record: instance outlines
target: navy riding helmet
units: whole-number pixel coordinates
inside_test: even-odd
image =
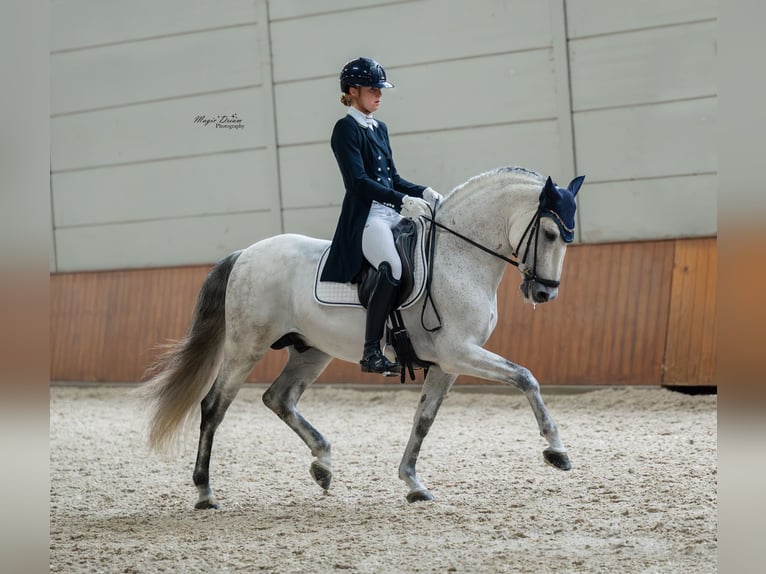
[[[384,68],[374,59],[365,57],[360,57],[345,64],[340,74],[340,85],[342,93],[348,93],[351,86],[359,86],[381,88],[391,88],[395,86],[387,81]]]

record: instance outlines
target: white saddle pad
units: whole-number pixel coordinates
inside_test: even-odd
[[[314,283],[314,298],[320,304],[333,306],[362,307],[358,297],[357,284],[319,281],[326,262],[330,247],[328,246],[322,254],[318,263]],[[419,298],[425,289],[426,275],[427,271],[425,253],[425,225],[423,219],[418,219],[416,223],[417,227],[417,237],[414,256],[413,287],[411,292],[399,309],[405,309],[413,305]]]

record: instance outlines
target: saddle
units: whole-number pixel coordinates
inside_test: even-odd
[[[397,300],[397,307],[406,309],[416,304],[425,291],[427,278],[426,248],[424,238],[426,228],[423,221],[403,220],[392,230],[403,267],[402,283]],[[318,261],[314,279],[313,293],[315,302],[322,305],[365,308],[378,271],[365,261],[362,269],[350,283],[329,282],[320,280],[330,247],[329,244]]]
[[[422,219],[416,220],[403,219],[392,229],[395,245],[402,264],[402,275],[393,310],[389,314],[390,325],[387,329],[387,341],[394,349],[398,361],[403,367],[400,380],[404,384],[406,371],[415,380],[414,369],[421,368],[427,370],[430,364],[419,359],[415,353],[401,316],[399,309],[406,309],[414,305],[427,290],[428,272],[426,260],[425,225]],[[321,305],[367,308],[371,294],[377,279],[378,272],[369,262],[365,261],[362,269],[351,283],[321,282],[320,278],[330,247],[328,246],[318,261],[314,284],[314,300]],[[284,344],[291,344],[288,340]]]
[[[414,270],[416,251],[418,240],[417,226],[412,220],[403,219],[392,229],[395,245],[402,264],[402,273],[399,289],[389,316],[390,327],[387,327],[387,343],[393,347],[397,360],[402,366],[400,377],[400,382],[405,383],[405,372],[409,373],[411,380],[415,380],[414,369],[423,368],[426,374],[431,364],[418,358],[414,350],[399,309],[407,299],[414,286]],[[360,303],[367,308],[372,292],[377,281],[378,272],[366,259],[363,268],[357,277],[358,283],[358,295]]]
[[[395,302],[394,309],[398,309],[406,300],[414,287],[414,268],[418,235],[416,223],[409,219],[402,219],[392,230],[395,245],[402,264],[402,274],[399,289]],[[353,283],[357,284],[357,290],[359,301],[363,307],[367,308],[370,297],[377,281],[378,271],[365,259],[361,272],[355,278]]]

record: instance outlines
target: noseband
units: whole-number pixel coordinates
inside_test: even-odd
[[[525,280],[534,281],[547,287],[556,288],[560,287],[560,281],[542,278],[537,276],[536,271],[537,263],[538,241],[539,239],[541,212],[539,205],[536,211],[526,228],[514,252],[514,256],[518,259],[518,254],[525,237],[527,240],[524,255],[520,263],[525,263],[527,259],[533,236],[535,244],[534,259],[532,267],[522,270]],[[518,267],[519,263],[512,263]]]

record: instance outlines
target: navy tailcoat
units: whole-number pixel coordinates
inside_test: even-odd
[[[364,259],[362,251],[362,234],[373,200],[400,211],[403,198],[408,195],[422,198],[425,187],[408,182],[399,176],[394,165],[387,127],[383,122],[378,121],[378,126],[374,129],[362,126],[349,114],[336,122],[331,139],[331,146],[340,169],[345,188],[345,194],[340,215],[321,280],[337,282],[352,282],[362,269]]]

